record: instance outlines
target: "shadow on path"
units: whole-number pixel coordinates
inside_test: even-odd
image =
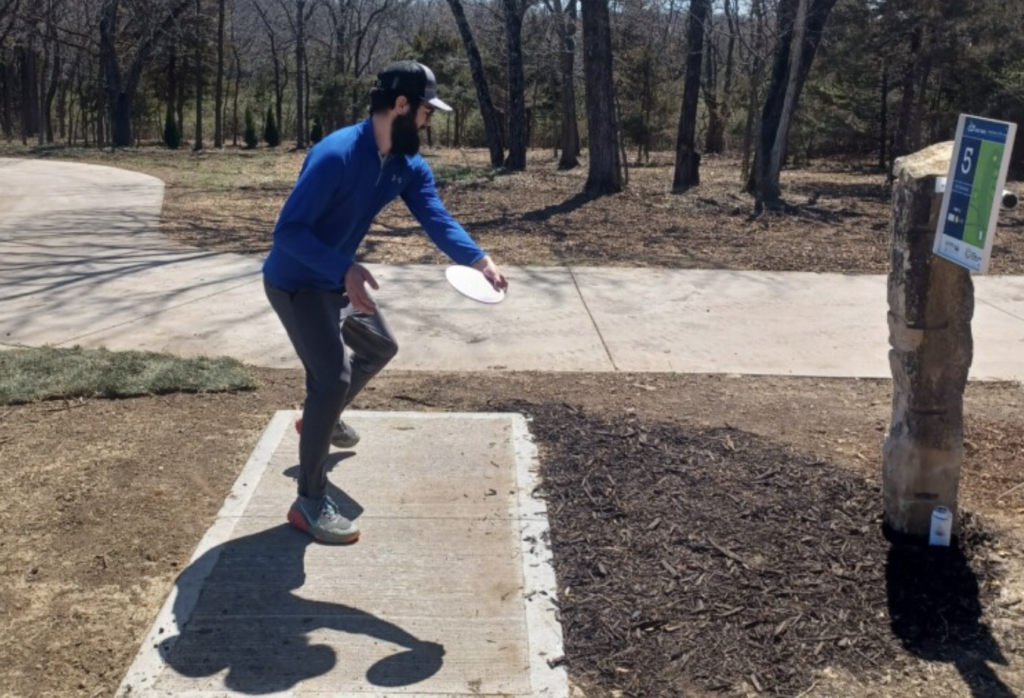
[[[392,688],[414,685],[434,675],[441,669],[445,652],[442,645],[417,638],[399,626],[358,608],[303,598],[295,593],[306,584],[304,557],[312,539],[284,523],[276,527],[230,541],[212,549],[189,566],[177,579],[178,595],[174,609],[181,633],[160,643],[159,652],[165,663],[180,675],[192,678],[212,677],[226,669],[225,689],[255,695],[290,690],[303,682],[326,674],[341,663],[359,662],[359,658],[312,639],[326,630],[362,635],[403,649],[369,666],[342,667],[346,676],[363,674],[369,685]],[[337,556],[343,565],[345,548],[337,548]],[[345,508],[359,507],[347,499]]]

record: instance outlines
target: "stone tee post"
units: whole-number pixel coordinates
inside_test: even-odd
[[[947,175],[954,143],[941,143],[895,161],[890,268],[888,283],[890,366],[893,379],[892,419],[883,447],[883,490],[885,521],[896,532],[927,539],[933,509],[940,505],[948,507],[956,520],[959,478],[963,459],[963,396],[973,355],[971,324],[974,308],[974,292],[970,271],[932,254],[942,196],[935,191],[937,177]]]

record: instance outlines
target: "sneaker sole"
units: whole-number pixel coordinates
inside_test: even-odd
[[[296,528],[308,534],[318,541],[324,543],[344,545],[352,544],[358,541],[361,533],[358,531],[348,536],[328,536],[318,535],[312,531],[305,517],[297,511],[293,509],[288,512],[287,519],[289,523]]]

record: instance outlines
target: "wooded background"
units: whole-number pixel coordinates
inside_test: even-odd
[[[438,76],[440,95],[455,108],[451,116],[436,115],[429,136],[432,145],[490,148],[492,165],[514,170],[526,168],[526,148],[550,148],[564,168],[576,167],[579,153],[589,150],[587,190],[597,193],[617,192],[623,185],[623,164],[643,164],[654,150],[676,151],[675,190],[697,185],[702,153],[733,153],[741,158],[744,181],[761,206],[778,200],[778,170],[822,157],[858,158],[888,169],[894,157],[951,137],[961,111],[1024,124],[1024,3],[1019,0],[325,0],[0,0],[0,131],[6,140],[86,146],[251,147],[287,142],[301,149],[337,128],[366,117],[368,89],[377,70],[395,59],[412,58],[430,65]],[[1015,148],[1014,165],[1024,169],[1024,140]]]

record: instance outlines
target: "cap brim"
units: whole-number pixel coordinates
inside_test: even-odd
[[[435,97],[428,100],[428,103],[440,111],[449,112],[454,111],[448,104],[436,97]]]

